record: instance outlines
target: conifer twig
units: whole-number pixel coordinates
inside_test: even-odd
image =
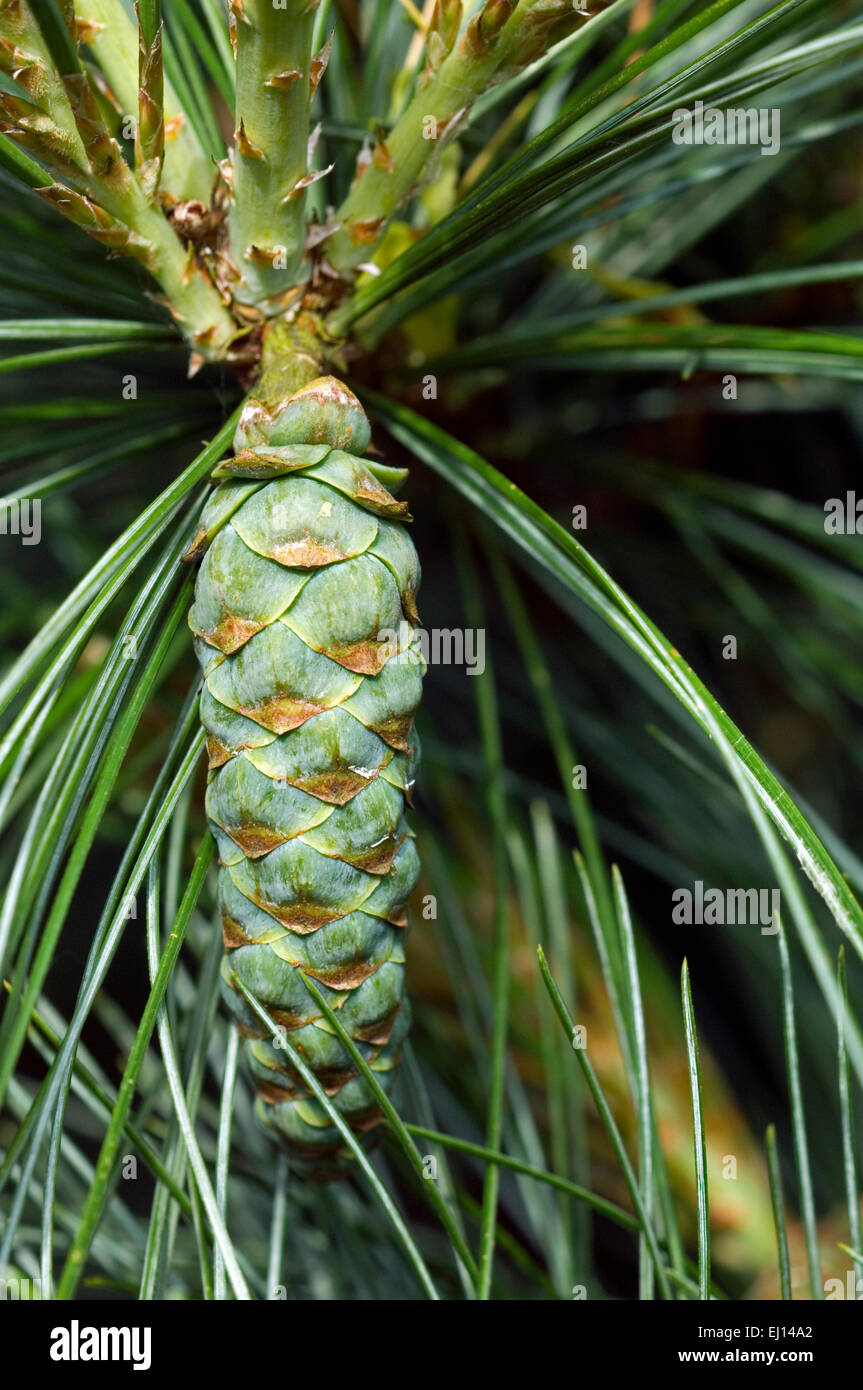
[[[139,69],[135,25],[120,0],[74,0],[80,40],[92,51],[107,82],[121,117],[134,117],[139,111]],[[163,76],[164,132],[164,157],[160,185],[162,196],[172,201],[198,200],[208,204],[216,172],[203,149],[170,81]]]
[[[352,188],[336,215],[337,229],[327,243],[327,258],[337,268],[346,272],[368,258],[392,215],[416,190],[433,165],[434,155],[458,132],[475,101],[491,87],[533,61],[556,33],[581,18],[568,0],[488,0],[463,28],[463,0],[437,0],[426,37],[426,61],[415,95],[386,139],[379,138],[370,156],[364,153]]]
[[[138,18],[138,117],[135,140],[135,160],[139,181],[147,194],[153,198],[157,193],[164,159],[164,78],[162,56],[162,25],[160,0],[137,0],[136,11]]]
[[[304,190],[317,177],[309,172],[309,106],[322,70],[312,54],[314,14],[320,0],[284,0],[283,8],[275,8],[271,0],[232,0],[230,15],[236,58],[236,122],[230,221],[232,257],[242,280],[236,292],[239,301],[279,309],[278,296],[296,284],[305,247]]]

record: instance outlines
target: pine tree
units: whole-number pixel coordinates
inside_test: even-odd
[[[861,263],[824,257],[854,238],[861,31],[842,0],[585,5],[549,0],[0,0],[0,339],[0,469],[15,469],[0,511],[6,664],[0,677],[0,1274],[25,1296],[72,1298],[85,1279],[123,1297],[378,1297],[572,1297],[603,1292],[591,1255],[607,1225],[640,1297],[710,1297],[733,1264],[732,1287],[790,1290],[789,1223],[818,1297],[825,1250],[861,1251],[851,1080],[863,1078],[863,1047],[852,1007],[859,962],[829,964],[839,934],[863,958],[859,872],[839,822],[823,833],[643,608],[666,606],[693,648],[745,655],[758,697],[789,675],[789,728],[836,732],[836,808],[854,765],[856,560],[813,507],[725,474],[607,447],[608,424],[637,433],[665,414],[677,449],[676,408],[746,418],[855,413],[842,383],[860,381],[860,339],[829,327],[828,285],[842,285],[844,323]],[[780,882],[783,920],[762,940],[718,945],[730,980],[752,974],[783,1016],[792,1110],[761,1144],[694,1022],[711,981],[684,962],[680,1009],[617,870],[607,868],[603,841],[622,846],[659,880],[684,863],[729,883]],[[461,605],[468,632],[505,631],[474,681],[434,672],[422,773],[415,722],[426,672],[409,504],[429,527],[424,596]],[[757,108],[782,117],[779,150],[679,140],[697,103],[737,114],[722,130],[761,132]],[[592,479],[622,523],[639,601],[593,557]],[[833,1069],[838,1039],[838,1125],[828,1104],[807,1137],[803,1104],[809,1078]],[[434,928],[408,951],[409,900],[421,875]],[[717,1134],[744,1196],[716,1204]],[[655,692],[672,697],[683,730],[656,728]],[[777,620],[769,596],[794,582],[800,602]],[[794,1028],[794,988],[807,968],[806,1030]],[[644,504],[667,524],[637,534],[628,518]],[[786,314],[819,331],[769,326],[780,294]],[[794,1160],[800,1228],[781,1188]],[[509,557],[537,581],[527,604]],[[630,385],[643,371],[664,379],[643,393]],[[563,624],[586,611],[587,641]]]

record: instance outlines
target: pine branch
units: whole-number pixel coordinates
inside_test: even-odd
[[[437,0],[426,41],[426,63],[414,97],[386,139],[379,139],[370,156],[365,154],[350,192],[335,216],[339,228],[327,242],[327,260],[345,272],[369,257],[382,236],[391,215],[410,198],[431,171],[439,151],[461,128],[475,101],[492,86],[524,68],[569,24],[581,21],[568,0],[488,0],[462,30],[463,10],[461,0]]]
[[[304,191],[315,176],[309,173],[309,107],[322,67],[312,56],[314,14],[320,0],[282,0],[279,8],[270,0],[231,0],[231,24],[236,56],[236,122],[230,230],[232,256],[243,281],[236,291],[239,301],[264,306],[273,313],[280,307],[278,297],[297,283],[305,245]]]
[[[0,69],[23,90],[23,97],[0,89],[0,126],[7,131],[14,129],[17,142],[41,157],[51,157],[59,166],[86,169],[88,161],[62,78],[55,67],[48,46],[32,11],[20,0],[0,0]]]
[[[111,181],[78,171],[78,177],[66,183],[56,179],[6,135],[0,133],[0,164],[76,225],[116,254],[128,255],[141,262],[161,286],[167,307],[196,354],[205,359],[223,358],[237,330],[211,280],[196,263],[192,253],[186,251],[162,211],[150,204],[118,150]]]
[[[25,9],[20,0],[8,0],[0,12],[0,37],[6,62],[23,58],[18,73],[25,78],[24,97],[4,91],[0,110],[4,147],[2,163],[46,201],[113,251],[139,260],[160,284],[172,315],[200,358],[223,357],[236,332],[235,325],[215,286],[177,236],[160,206],[151,201],[159,177],[158,116],[153,95],[158,89],[153,56],[158,45],[159,11],[150,0],[146,20],[147,54],[143,65],[149,88],[142,91],[147,114],[141,151],[146,157],[140,183],[106,125],[89,78],[78,57],[78,26],[70,5],[51,0],[32,0]],[[17,158],[5,143],[19,147]]]
[[[135,25],[120,0],[74,0],[80,41],[92,52],[108,84],[121,118],[140,117],[138,43]],[[216,171],[202,147],[171,83],[163,77],[164,115],[164,160],[160,185],[163,195],[177,201],[198,200],[208,205]]]
[[[158,190],[164,158],[164,75],[162,59],[162,25],[160,0],[138,0],[136,11],[138,18],[138,73],[139,77],[138,114],[135,142],[135,158],[139,181],[147,194],[154,198]]]

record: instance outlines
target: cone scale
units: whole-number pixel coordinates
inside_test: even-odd
[[[348,1156],[342,1137],[233,981],[242,981],[320,1082],[352,1131],[371,1130],[380,1119],[372,1092],[309,991],[300,972],[310,975],[386,1092],[390,1089],[409,1019],[403,992],[407,902],[418,875],[417,852],[405,816],[419,756],[413,722],[424,672],[421,655],[406,638],[417,619],[418,560],[406,530],[407,506],[392,493],[406,473],[362,458],[370,439],[368,422],[356,397],[335,378],[322,376],[271,406],[249,400],[237,428],[234,456],[215,470],[221,481],[206,506],[190,557],[201,561],[189,620],[204,678],[200,708],[210,760],[205,810],[219,850],[219,900],[226,951],[222,972],[222,994],[241,1031],[258,1091],[258,1118],[295,1158],[323,1168]]]

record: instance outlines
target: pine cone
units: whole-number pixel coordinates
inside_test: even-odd
[[[405,817],[419,753],[413,723],[425,667],[411,643],[420,566],[405,527],[408,509],[389,492],[406,474],[360,458],[369,443],[369,425],[357,399],[335,378],[319,378],[274,409],[249,401],[235,437],[236,454],[216,471],[223,480],[207,504],[191,556],[203,556],[189,619],[205,678],[200,708],[209,750],[208,819],[220,851],[219,896],[227,954],[223,966],[223,994],[245,1037],[259,1093],[259,1115],[296,1156],[315,1157],[342,1153],[344,1140],[230,979],[234,973],[262,1004],[355,1130],[370,1129],[379,1119],[373,1095],[307,989],[297,966],[314,979],[385,1089],[389,1089],[409,1019],[403,996],[406,901],[418,877],[417,853]]]

